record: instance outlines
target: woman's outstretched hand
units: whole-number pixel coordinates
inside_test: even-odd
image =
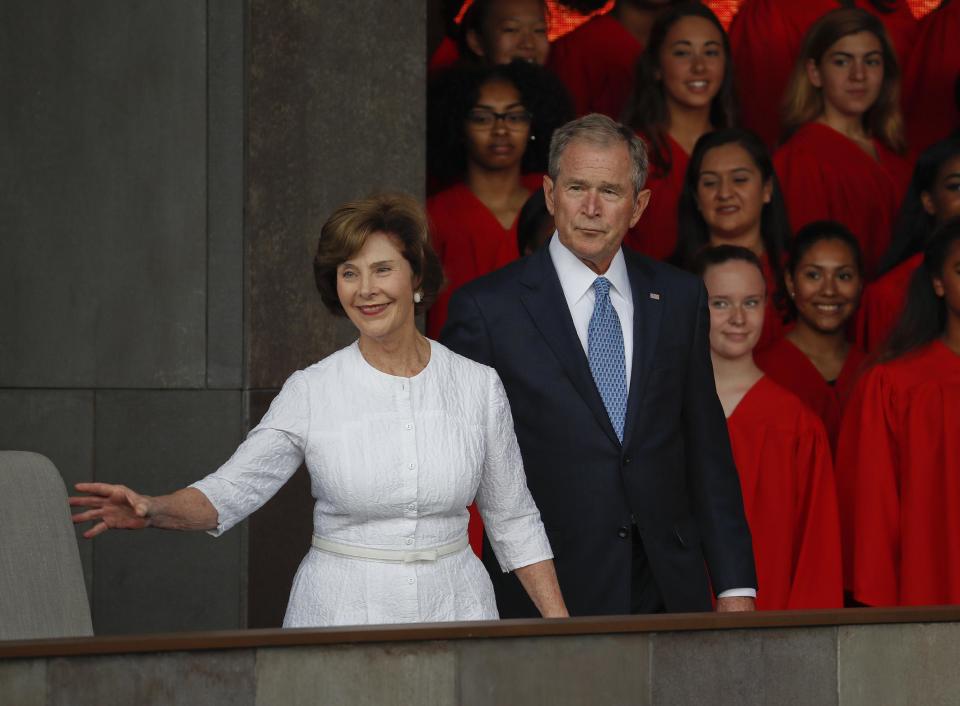
[[[75,524],[91,521],[95,524],[83,533],[84,537],[90,539],[109,529],[143,529],[150,525],[150,498],[139,494],[124,486],[104,483],[79,483],[75,485],[76,491],[89,494],[82,496],[72,496],[68,498],[69,505],[75,507],[92,508],[73,515],[72,519]]]

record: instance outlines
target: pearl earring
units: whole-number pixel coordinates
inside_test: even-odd
[[[413,296],[413,301],[417,304],[421,303],[423,299],[423,295],[421,291],[416,291]]]

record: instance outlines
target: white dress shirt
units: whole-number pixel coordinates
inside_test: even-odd
[[[595,296],[593,284],[598,275],[561,243],[556,230],[549,244],[549,252],[555,268],[584,353],[588,353],[588,326],[594,310]],[[633,345],[633,319],[634,311],[631,287],[622,250],[618,250],[607,271],[602,275],[611,282],[610,293],[611,301],[620,321],[623,336],[626,370],[626,384],[629,391],[632,369]],[[752,588],[735,588],[721,592],[717,597],[756,597],[756,590]]]
[[[599,276],[563,245],[555,232],[549,243],[549,253],[556,269],[563,292],[584,352],[588,354],[588,330],[595,303],[594,281]],[[632,292],[622,250],[618,250],[607,271],[603,275],[610,283],[610,299],[620,321],[623,337],[626,371],[626,384],[629,391],[632,368],[633,343],[633,305]]]

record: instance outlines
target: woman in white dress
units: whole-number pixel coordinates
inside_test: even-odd
[[[73,516],[75,522],[95,522],[83,535],[89,539],[111,528],[136,529],[155,527],[223,533],[265,503],[305,460],[315,502],[313,545],[295,575],[284,623],[288,627],[496,619],[498,615],[490,578],[467,542],[468,505],[475,499],[502,569],[515,572],[544,617],[567,616],[540,516],[528,490],[508,402],[495,370],[473,362],[420,335],[415,326],[415,313],[431,304],[442,283],[442,271],[428,241],[426,222],[420,205],[408,196],[384,195],[354,202],[338,208],[322,229],[314,267],[321,298],[333,313],[347,316],[360,332],[358,341],[290,377],[260,423],[222,468],[189,487],[164,496],[147,497],[118,484],[82,483],[75,487],[86,496],[70,498],[70,505],[89,508]]]

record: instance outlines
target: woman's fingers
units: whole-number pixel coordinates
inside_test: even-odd
[[[75,484],[75,488],[80,492],[107,497],[109,497],[119,486],[112,484],[93,482],[83,482]]]
[[[69,506],[82,507],[87,507],[98,508],[103,507],[106,503],[108,499],[97,496],[71,496],[67,498]]]
[[[99,509],[96,509],[72,515],[72,521],[76,524],[99,519],[103,511]]]
[[[83,536],[88,539],[91,539],[102,533],[108,529],[108,527],[105,523],[101,521],[88,530],[83,533]]]

